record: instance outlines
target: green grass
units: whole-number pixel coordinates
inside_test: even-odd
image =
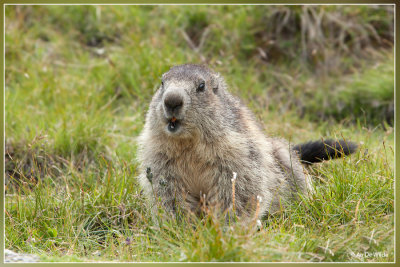
[[[269,6],[203,6],[196,8],[181,6],[68,6],[6,6],[6,87],[5,91],[6,151],[5,247],[13,250],[38,254],[43,261],[253,261],[394,261],[394,208],[393,59],[390,10],[386,8],[324,6],[311,10],[299,7]],[[146,109],[160,81],[160,76],[174,64],[205,61],[224,76],[232,92],[242,98],[265,126],[266,134],[285,138],[295,143],[327,137],[344,138],[361,144],[357,153],[344,159],[315,164],[308,170],[313,177],[314,193],[288,205],[284,211],[264,219],[261,229],[257,230],[256,221],[248,225],[234,224],[226,225],[211,215],[189,222],[165,219],[158,230],[137,181],[136,139],[143,126]],[[324,31],[324,38],[306,40],[305,47],[301,46],[301,32],[308,33],[311,29]],[[322,14],[323,22],[319,27],[312,23],[301,24],[302,18],[314,19],[315,14]],[[381,257],[356,257],[365,253],[381,252],[386,254]],[[335,39],[335,32],[348,37],[341,41]],[[335,18],[344,21],[343,25],[337,24]],[[259,48],[267,54],[266,61]],[[361,34],[365,37],[361,40],[355,38]],[[314,54],[311,47],[318,47]]]

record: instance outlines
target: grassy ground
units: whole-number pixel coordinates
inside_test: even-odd
[[[394,215],[393,54],[392,9],[385,7],[344,7],[222,6],[192,8],[181,6],[138,7],[100,6],[6,6],[6,155],[5,248],[41,255],[43,261],[387,261],[394,261]],[[360,151],[348,158],[314,165],[309,170],[314,177],[315,193],[289,205],[281,214],[267,217],[258,231],[254,224],[245,226],[234,224],[227,226],[211,216],[194,222],[194,226],[172,220],[163,222],[160,231],[156,227],[136,179],[136,138],[143,126],[147,106],[160,81],[160,75],[172,66],[186,62],[206,62],[224,76],[232,92],[243,99],[265,125],[266,134],[283,137],[297,143],[324,137],[343,138],[360,143]]]

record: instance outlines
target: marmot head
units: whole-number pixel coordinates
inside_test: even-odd
[[[195,131],[200,132],[204,132],[204,128],[210,129],[217,119],[215,115],[216,111],[220,105],[219,96],[224,89],[225,85],[222,77],[205,66],[192,64],[183,64],[185,65],[174,66],[167,72],[162,75],[162,79],[160,87],[153,98],[151,106],[151,116],[152,120],[151,125],[152,130],[158,130],[170,137],[184,137],[192,136]]]

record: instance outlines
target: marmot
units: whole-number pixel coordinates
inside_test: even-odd
[[[139,182],[151,200],[156,198],[161,201],[163,208],[173,213],[178,208],[198,213],[204,204],[216,206],[223,211],[234,207],[236,213],[240,218],[251,218],[258,207],[258,217],[279,210],[284,203],[298,192],[306,192],[310,187],[310,181],[300,162],[311,163],[352,153],[356,148],[355,143],[340,141],[317,141],[291,147],[287,141],[265,136],[262,129],[249,109],[227,91],[227,86],[222,76],[203,65],[186,64],[173,67],[163,75],[161,85],[151,100],[143,130],[138,139],[138,159],[140,163]],[[257,207],[256,200],[260,201]],[[235,175],[236,181],[232,180]]]

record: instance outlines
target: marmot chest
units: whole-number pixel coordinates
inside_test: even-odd
[[[196,198],[201,196],[204,194],[208,195],[212,188],[215,184],[215,180],[218,172],[217,168],[214,162],[205,159],[193,153],[182,153],[182,155],[176,158],[175,163],[175,169],[177,177],[180,181],[182,185],[184,192]]]

